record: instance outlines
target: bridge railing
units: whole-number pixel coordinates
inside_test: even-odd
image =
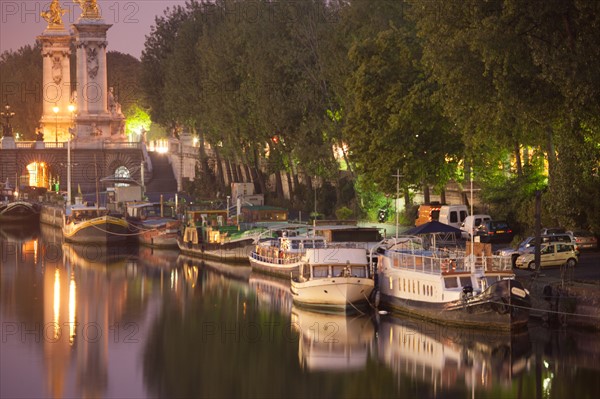
[[[141,149],[144,143],[138,142],[95,142],[87,143],[72,141],[71,144],[71,149],[82,149],[86,148],[105,149]],[[67,142],[50,142],[28,141],[16,141],[14,146],[18,149],[67,149]]]

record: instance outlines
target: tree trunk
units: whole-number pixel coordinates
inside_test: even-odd
[[[294,196],[295,198],[294,191],[294,186],[292,180],[292,175],[290,171],[286,171],[286,175],[288,187],[289,199],[293,204],[294,200]]]
[[[428,183],[424,183],[422,184],[423,188],[424,203],[426,203],[426,204],[430,203],[430,190],[429,185]]]
[[[242,168],[243,165],[239,164],[241,163],[236,163],[236,170],[237,178],[239,182],[246,182],[247,180],[243,177]]]
[[[256,148],[254,150],[254,164],[251,170],[252,175],[252,179],[254,182],[257,189],[257,194],[266,194],[266,187],[263,176],[260,170],[259,159]]]
[[[515,156],[515,160],[517,176],[521,177],[523,175],[522,162],[520,150],[520,146],[518,142],[515,142],[514,147]]]
[[[214,150],[216,161],[216,171],[217,183],[221,189],[225,187],[225,183],[224,176],[222,161],[219,152],[215,147]]]
[[[276,191],[275,196],[276,194],[276,198],[280,199],[284,198],[283,189],[283,184],[280,171],[276,171],[278,172],[275,172],[275,179]]]
[[[547,148],[548,170],[548,186],[552,186],[554,173],[555,173],[556,160],[555,153],[552,136],[552,129],[549,125],[546,130]]]

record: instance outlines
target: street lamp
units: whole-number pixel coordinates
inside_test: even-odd
[[[55,142],[57,148],[58,146],[57,134],[58,124],[58,116],[59,108],[56,104],[53,108],[53,111],[55,115]]]
[[[4,108],[6,110],[1,112],[0,111],[0,116],[6,120],[3,131],[3,136],[6,137],[12,136],[10,122],[10,118],[12,118],[15,114],[14,112],[10,111],[10,106],[7,102]]]
[[[71,153],[70,149],[71,133],[71,127],[68,129],[67,154],[68,158],[67,161],[67,205],[70,206],[71,204]],[[75,107],[72,103],[68,105],[68,109],[71,115],[71,125],[73,127],[74,119],[74,115]]]

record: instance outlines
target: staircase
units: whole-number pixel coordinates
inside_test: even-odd
[[[149,152],[148,154],[152,163],[152,177],[146,185],[145,190],[147,194],[173,193],[177,193],[177,181],[174,174],[167,155],[154,152]]]

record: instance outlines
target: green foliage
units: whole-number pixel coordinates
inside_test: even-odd
[[[42,114],[43,101],[41,45],[38,41],[34,46],[27,45],[15,51],[6,51],[0,55],[0,104],[3,110],[5,104],[9,104],[15,114],[11,121],[14,134],[19,133],[22,139],[31,140],[35,139],[35,132]],[[1,120],[3,126],[6,120]]]
[[[346,220],[351,219],[353,215],[353,211],[350,209],[346,207],[342,207],[340,208],[339,208],[335,211],[336,219],[341,220]]]
[[[136,104],[130,106],[125,113],[126,119],[126,134],[135,137],[137,140],[137,135],[141,134],[142,130],[149,131],[152,124],[150,117],[147,112]]]
[[[140,84],[141,62],[133,56],[114,51],[109,51],[106,56],[107,68],[107,77],[108,87],[113,87],[116,100],[121,104],[122,110],[126,117],[135,114],[140,107],[144,107],[143,91]]]
[[[108,79],[128,119],[128,132],[145,126],[150,140],[163,136],[175,126],[186,126],[204,142],[219,150],[219,157],[249,165],[259,172],[257,183],[268,197],[282,203],[284,188],[294,189],[290,205],[313,210],[315,186],[319,185],[318,211],[330,216],[344,206],[360,218],[365,214],[375,221],[377,210],[388,205],[396,190],[395,170],[400,172],[403,193],[426,184],[439,192],[450,179],[462,180],[465,166],[473,166],[484,197],[495,217],[509,218],[522,232],[532,228],[534,192],[543,190],[543,223],[600,230],[600,76],[596,68],[600,53],[600,3],[577,0],[553,1],[481,0],[383,1],[360,0],[340,1],[312,0],[303,1],[229,0],[202,2],[192,0],[168,10],[156,19],[140,61],[129,55],[113,52],[107,53]],[[0,54],[0,101],[9,103],[16,114],[12,121],[14,130],[31,140],[42,111],[40,44]],[[190,186],[197,192],[222,191],[217,176],[205,175]],[[272,193],[266,181],[272,175],[284,176]],[[200,151],[202,170],[207,171],[204,149]],[[14,87],[26,87],[31,96],[15,92]],[[342,149],[340,161],[335,158],[334,148]]]

